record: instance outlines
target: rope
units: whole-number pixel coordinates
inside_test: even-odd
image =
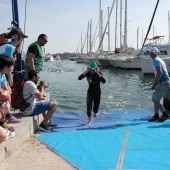
[[[25,70],[21,70],[23,71],[13,71],[12,74],[14,75],[21,74],[25,74]]]
[[[149,27],[145,38],[142,46],[141,51],[142,52],[145,42],[150,31],[154,17],[156,12],[159,1],[160,0],[158,0],[156,5],[155,8],[151,21]]]

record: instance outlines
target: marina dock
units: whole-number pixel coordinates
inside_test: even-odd
[[[11,111],[11,115],[12,114],[18,118],[21,119],[21,123],[13,124],[9,124],[9,126],[13,126],[15,129],[15,136],[12,138],[8,139],[8,140],[3,142],[0,146],[0,162],[2,162],[6,159],[8,159],[10,155],[16,151],[21,145],[22,144],[36,132],[37,132],[39,124],[40,124],[43,119],[42,115],[34,116],[29,116],[31,117],[25,116],[23,116],[20,112],[19,114],[19,110],[14,110],[16,111]],[[49,101],[50,97],[49,93],[45,93],[45,97],[46,96],[44,100],[47,101]]]

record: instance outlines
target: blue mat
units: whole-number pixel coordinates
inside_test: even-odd
[[[87,170],[102,170],[115,169],[119,166],[123,169],[169,169],[170,165],[169,161],[169,157],[170,146],[168,145],[170,140],[170,134],[169,130],[170,124],[169,120],[163,123],[148,123],[148,119],[153,115],[149,110],[132,109],[130,110],[115,110],[107,112],[101,112],[93,122],[90,127],[86,126],[87,120],[86,113],[80,112],[59,113],[53,117],[52,121],[59,126],[50,133],[41,132],[37,137],[38,139],[46,144],[67,160],[78,169]],[[124,145],[124,152],[122,152]]]

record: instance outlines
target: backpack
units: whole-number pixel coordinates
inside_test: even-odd
[[[15,84],[11,94],[11,105],[13,108],[18,109],[22,112],[29,107],[30,107],[30,103],[27,103],[26,100],[32,96],[31,94],[28,98],[24,99],[23,94],[23,88],[25,81],[23,80],[18,81],[16,84]]]

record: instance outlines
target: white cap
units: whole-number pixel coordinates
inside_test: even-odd
[[[158,54],[159,52],[158,48],[154,47],[152,47],[150,51],[151,52],[154,54]]]

